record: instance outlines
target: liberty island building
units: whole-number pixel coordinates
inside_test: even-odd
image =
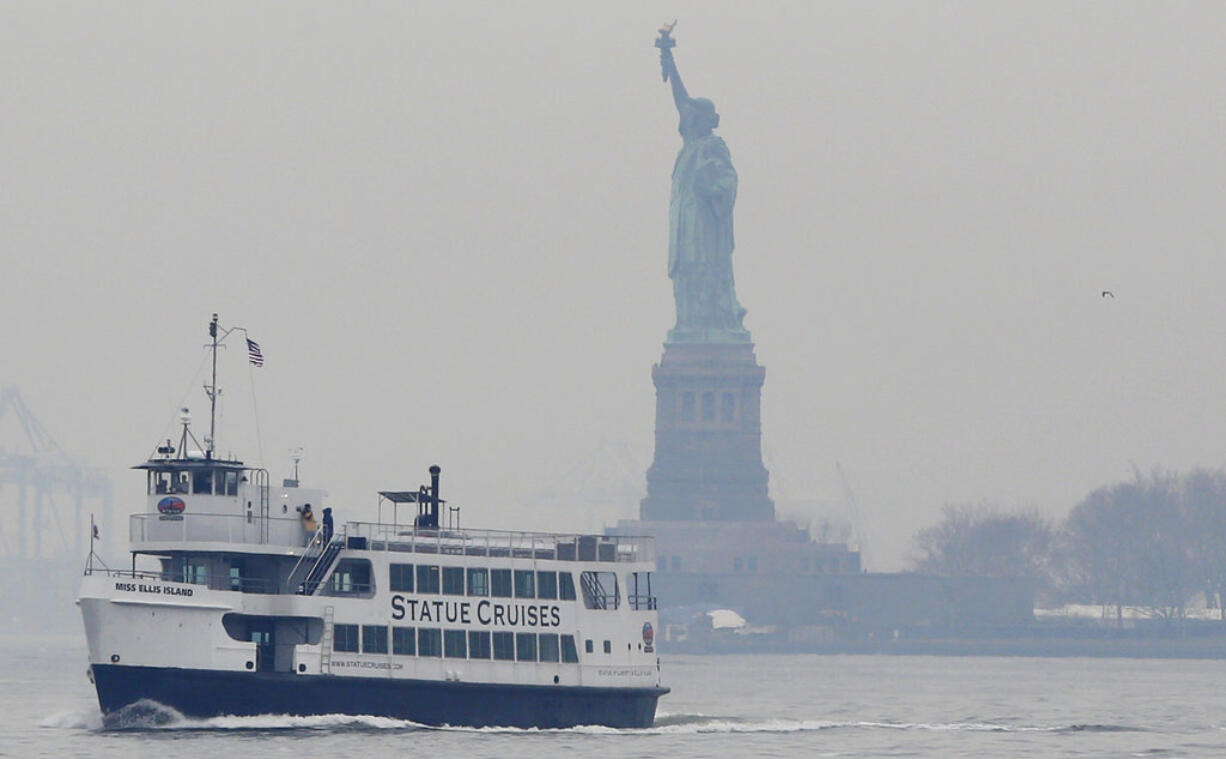
[[[864,573],[859,552],[844,543],[815,542],[806,530],[776,517],[761,451],[761,393],[766,378],[743,320],[746,314],[735,293],[732,260],[734,245],[733,213],[739,181],[726,143],[714,133],[720,118],[711,100],[691,97],[682,82],[673,56],[672,27],[664,27],[658,39],[664,82],[670,83],[683,142],[673,169],[669,216],[668,273],[673,285],[677,322],[667,334],[662,359],[651,370],[655,391],[655,451],[638,520],[624,520],[606,531],[612,535],[652,535],[655,539],[662,622],[682,628],[704,610],[731,608],[754,625],[778,628],[777,640],[808,647],[844,640],[874,640],[916,629],[947,629],[961,624],[1012,627],[1032,619],[1033,591],[1024,583],[981,578],[928,578],[907,574]],[[665,624],[665,647],[674,626]]]

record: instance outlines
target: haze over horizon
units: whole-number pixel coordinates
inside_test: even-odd
[[[736,215],[736,285],[765,375],[762,434],[776,503],[842,504],[841,462],[864,515],[874,569],[901,569],[914,531],[938,520],[944,504],[985,501],[1059,518],[1094,488],[1155,468],[1222,467],[1226,216],[1220,211],[1226,165],[1221,4],[627,3],[610,6],[297,2],[192,6],[139,2],[92,6],[13,2],[0,7],[0,319],[0,386],[15,386],[66,450],[114,479],[118,516],[142,508],[143,478],[129,470],[169,434],[182,404],[207,426],[201,368],[209,314],[247,328],[264,349],[266,366],[250,370],[237,343],[223,357],[219,448],[288,476],[291,448],[303,447],[302,481],[328,489],[340,519],[374,518],[377,489],[415,487],[438,462],[447,498],[464,506],[465,526],[586,530],[633,515],[529,502],[606,441],[619,441],[650,464],[655,403],[650,371],[675,314],[666,270],[669,176],[681,138],[653,43],[658,24],[678,17],[676,59],[690,94],[714,99],[740,181]],[[112,553],[127,540],[116,524]]]

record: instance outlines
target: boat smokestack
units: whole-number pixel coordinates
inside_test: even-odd
[[[440,509],[440,478],[441,468],[437,465],[433,465],[428,469],[431,476],[431,510],[434,523],[437,527]]]

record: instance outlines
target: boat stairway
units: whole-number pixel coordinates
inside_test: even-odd
[[[301,595],[313,595],[329,572],[337,557],[346,544],[345,537],[342,530],[336,534],[322,551],[301,582],[297,584],[295,576],[299,571],[297,566],[291,575],[290,587],[296,587],[296,592]],[[309,554],[302,558],[307,559]],[[305,561],[299,564],[304,565]]]

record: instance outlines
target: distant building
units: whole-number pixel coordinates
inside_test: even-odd
[[[615,529],[620,535],[648,529],[656,539],[657,566],[661,573],[680,574],[780,575],[855,574],[861,571],[859,554],[842,543],[818,543],[813,541],[805,530],[786,522],[677,522],[624,520]]]

